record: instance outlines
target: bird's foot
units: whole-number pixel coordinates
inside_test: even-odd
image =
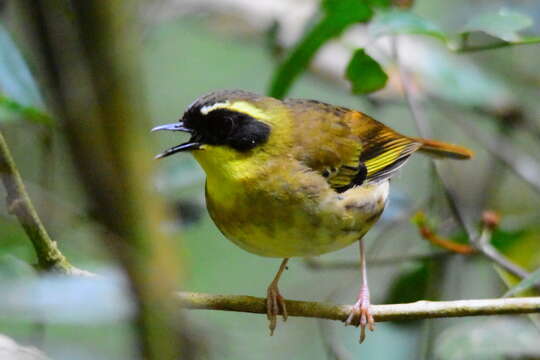
[[[350,314],[345,323],[345,325],[352,325],[360,327],[360,337],[359,342],[362,343],[366,336],[366,327],[372,332],[375,328],[375,322],[373,317],[370,312],[370,301],[369,290],[366,286],[362,286],[359,295],[358,300],[353,306]]]
[[[272,336],[276,327],[277,323],[277,315],[281,314],[283,318],[283,321],[286,321],[288,316],[284,299],[281,295],[277,286],[277,282],[272,282],[268,288],[267,291],[266,306],[267,304],[267,316],[269,323],[270,335]]]

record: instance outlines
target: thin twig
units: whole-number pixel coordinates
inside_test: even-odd
[[[524,278],[530,275],[530,273],[518,265],[514,263],[507,258],[503,255],[491,244],[492,230],[488,226],[484,226],[481,232],[479,237],[473,242],[475,246],[481,253],[494,262],[499,265],[506,270],[516,276],[520,278]]]
[[[457,197],[446,179],[442,174],[437,162],[433,161],[436,172],[443,186],[449,202],[451,210],[461,226],[465,231],[469,238],[469,242],[477,248],[479,252],[509,272],[521,278],[528,276],[528,272],[512,262],[501,254],[487,241],[481,241],[488,236],[491,240],[491,230],[485,227],[479,236],[470,219],[466,215],[463,209],[459,204]],[[393,41],[394,54],[401,79],[404,93],[409,108],[422,137],[428,137],[430,133],[429,124],[418,102],[412,97],[410,85],[405,73],[399,64],[399,54],[396,37]],[[523,176],[531,173],[526,173],[522,165],[519,169]],[[507,158],[502,160],[508,160],[507,165],[512,166]],[[530,182],[535,182],[533,178]],[[538,175],[540,179],[540,171]]]
[[[491,299],[447,301],[420,301],[412,303],[402,304],[372,305],[371,312],[377,322],[434,318],[513,314],[540,313],[540,297],[525,297],[523,298]],[[184,308],[191,309],[216,310],[262,314],[266,314],[266,299],[257,297],[238,295],[216,295],[201,293],[181,292],[176,294],[179,305]],[[286,305],[289,316],[316,318],[334,320],[345,321],[350,314],[352,305],[338,305],[334,304],[304,301],[285,300]]]
[[[532,157],[516,148],[513,144],[502,138],[494,139],[489,138],[485,133],[469,122],[457,117],[452,117],[454,121],[458,123],[465,131],[468,135],[472,137],[478,142],[493,156],[501,161],[518,176],[532,187],[535,191],[540,193],[540,164]]]
[[[7,193],[6,203],[8,211],[17,217],[19,222],[32,243],[35,250],[38,261],[38,265],[40,269],[59,272],[72,275],[94,275],[89,272],[77,268],[70,264],[58,248],[56,242],[51,239],[40,219],[29,197],[6,142],[0,131],[0,174]]]
[[[503,182],[507,173],[506,167],[499,161],[488,162],[488,167],[484,172],[484,177],[481,188],[485,190],[480,194],[480,198],[478,202],[478,208],[482,209],[486,208],[490,196],[496,192],[496,191]],[[516,132],[516,128],[511,122],[500,119],[498,124],[498,130],[495,136],[495,142],[499,144],[506,141],[506,139],[510,139]]]
[[[465,231],[470,241],[480,253],[507,271],[520,278],[524,278],[528,276],[529,272],[512,262],[491,245],[492,227],[484,225],[482,230],[479,234],[465,216],[464,212],[457,202],[457,199],[450,188],[447,193],[447,197],[452,211],[459,224]],[[445,181],[442,177],[441,181]]]
[[[427,218],[423,212],[419,212],[414,216],[413,221],[417,226],[419,230],[421,236],[428,241],[435,245],[443,248],[450,251],[464,255],[468,255],[472,254],[476,252],[475,248],[467,244],[457,243],[449,239],[445,238],[441,236],[431,229],[431,228],[428,224]]]
[[[20,12],[27,35],[28,45],[47,90],[49,106],[63,125],[69,150],[79,181],[97,220],[105,229],[100,236],[126,275],[135,310],[132,319],[134,342],[137,357],[150,360],[179,358],[180,354],[197,350],[179,340],[184,337],[171,295],[179,286],[181,272],[179,258],[175,253],[176,245],[160,226],[165,219],[163,202],[153,193],[151,156],[149,150],[147,131],[150,127],[144,104],[140,99],[140,65],[138,61],[139,47],[138,7],[129,1],[107,1],[57,2],[20,0]],[[74,16],[64,16],[66,11]]]
[[[410,85],[411,83],[408,78],[408,74],[402,69],[400,62],[400,58],[397,35],[392,38],[392,54],[398,69],[398,73],[403,90],[403,94],[418,131],[422,137],[429,137],[432,131],[429,123],[424,113],[420,107],[418,102],[414,98],[414,93]]]

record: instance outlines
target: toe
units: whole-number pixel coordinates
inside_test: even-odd
[[[365,340],[366,336],[366,329],[367,327],[370,331],[374,331],[374,320],[369,310],[369,305],[367,306],[362,306],[360,312],[361,312],[360,323],[360,335],[359,342],[361,343]]]
[[[359,343],[361,344],[365,340],[366,336],[365,326],[360,326],[360,334]]]
[[[360,316],[360,310],[358,306],[358,304],[356,304],[352,306],[352,307],[349,315],[345,322],[346,327],[347,325],[358,326],[358,325],[355,320]]]
[[[283,321],[286,321],[288,317],[287,309],[286,306],[284,298],[279,294],[276,296],[277,304],[279,304],[279,308],[281,311]]]
[[[269,320],[269,324],[270,336],[274,336],[273,335],[276,328],[277,322],[276,317],[274,317]]]
[[[275,329],[277,325],[277,315],[281,312],[284,321],[286,321],[288,316],[284,298],[280,295],[278,290],[274,287],[269,287],[267,293],[266,305],[267,307],[267,316],[269,323],[270,335],[273,335]]]
[[[345,320],[345,325],[352,325],[360,327],[360,344],[364,341],[366,337],[366,328],[373,332],[374,328],[374,319],[370,312],[370,304],[360,300],[351,308],[351,311],[346,321]]]
[[[368,327],[370,331],[374,331],[375,329],[375,322],[373,317],[370,312],[369,314],[368,312]]]

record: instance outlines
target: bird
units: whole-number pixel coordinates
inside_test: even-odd
[[[198,97],[175,123],[154,127],[152,131],[175,131],[191,134],[188,141],[168,149],[155,157],[159,159],[181,152],[190,152],[206,173],[205,196],[210,217],[225,237],[244,250],[257,255],[282,259],[279,269],[267,289],[266,298],[266,309],[271,336],[275,330],[279,313],[287,321],[287,309],[278,284],[290,258],[317,256],[344,248],[354,243],[359,242],[361,279],[359,293],[345,324],[360,326],[360,342],[364,341],[367,328],[373,331],[375,322],[370,310],[371,306],[363,237],[380,217],[388,201],[389,182],[414,152],[418,152],[439,158],[468,159],[474,155],[467,148],[434,140],[405,136],[360,111],[309,99],[278,99],[242,90],[217,90]]]

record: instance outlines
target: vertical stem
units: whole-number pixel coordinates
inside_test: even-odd
[[[55,241],[52,240],[43,225],[29,197],[6,142],[0,131],[0,174],[7,193],[6,199],[8,212],[16,216],[19,222],[32,243],[35,250],[38,261],[38,266],[42,269],[70,273],[78,271],[66,259],[59,250]]]
[[[167,360],[180,358],[181,336],[178,330],[178,317],[171,295],[180,285],[181,270],[175,255],[177,248],[163,231],[165,207],[153,191],[153,158],[149,151],[151,147],[147,133],[151,126],[145,113],[138,60],[138,17],[139,3],[125,0],[106,1],[98,0],[70,1],[20,0],[21,9],[26,17],[24,23],[33,42],[29,47],[36,52],[37,66],[46,82],[47,94],[52,108],[63,125],[70,153],[93,212],[106,230],[101,237],[127,275],[136,307],[134,325],[139,357],[150,360]]]

